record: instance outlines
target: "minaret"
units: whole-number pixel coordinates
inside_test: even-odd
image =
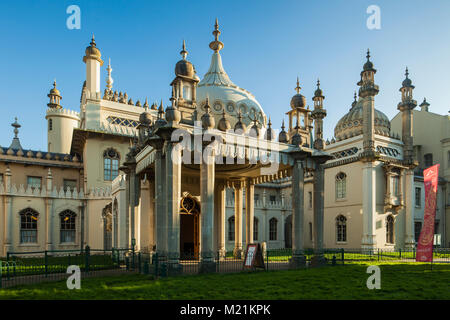
[[[429,111],[429,107],[430,105],[426,100],[426,99],[425,97],[423,101],[420,105],[421,109],[421,111],[427,112]]]
[[[291,139],[296,135],[300,135],[302,144],[308,144],[310,140],[310,134],[309,127],[310,123],[309,114],[311,111],[307,108],[306,103],[306,99],[300,92],[301,88],[300,86],[299,79],[297,76],[297,85],[295,89],[297,93],[291,99],[290,103],[291,109],[286,113],[289,117],[289,126],[288,135]],[[296,122],[296,126],[294,128],[294,122]],[[298,142],[298,139],[295,141]]]
[[[314,148],[319,150],[323,150],[325,146],[325,142],[323,139],[323,119],[327,116],[327,111],[323,107],[323,102],[324,98],[322,90],[320,88],[320,82],[321,81],[317,80],[317,88],[312,99],[314,102],[314,109],[311,114],[312,119],[314,119]]]
[[[374,82],[374,76],[376,72],[376,69],[374,69],[373,64],[370,60],[370,52],[368,49],[366,58],[367,60],[363,67],[363,71],[361,73],[361,80],[357,83],[360,87],[359,91],[359,95],[363,100],[363,144],[364,156],[368,157],[373,160],[375,154],[374,131],[374,97],[379,93],[379,88]]]
[[[172,96],[170,100],[172,101],[172,108],[176,104],[181,114],[181,122],[193,125],[194,123],[194,113],[196,109],[196,92],[199,79],[195,71],[193,64],[187,60],[188,51],[186,49],[186,43],[183,39],[182,48],[180,52],[182,59],[178,61],[175,67],[175,78],[170,85],[172,86]]]
[[[83,60],[86,64],[86,82],[87,98],[96,99],[100,99],[100,68],[103,64],[103,60],[101,60],[101,52],[96,46],[94,34],[90,43],[90,46],[86,48],[85,53]]]
[[[110,91],[110,89],[111,91],[113,86],[112,86],[114,81],[111,76],[111,73],[113,69],[111,67],[111,60],[109,57],[109,62],[106,70],[107,70],[106,88]]]
[[[374,131],[374,97],[379,93],[379,87],[374,82],[374,75],[376,72],[370,59],[370,53],[368,49],[367,54],[367,61],[364,65],[361,74],[361,80],[357,83],[360,87],[359,92],[359,96],[362,100],[363,108],[363,151],[361,154],[361,159],[363,162],[362,176],[363,180],[362,192],[363,196],[362,203],[363,201],[363,224],[362,247],[370,252],[375,249],[377,245],[376,234],[376,221],[377,217],[376,206],[376,171],[375,162],[377,155],[375,150]]]
[[[413,98],[413,92],[414,86],[412,85],[412,81],[408,77],[409,73],[406,67],[405,75],[406,79],[402,82],[402,86],[399,90],[401,93],[401,101],[398,105],[398,109],[402,114],[402,140],[404,144],[404,163],[408,165],[412,165],[414,161],[413,142],[413,125],[412,110],[417,106],[417,102]]]
[[[15,122],[10,125],[13,127],[14,127],[14,135],[15,135],[9,148],[9,149],[20,150],[22,149],[19,138],[18,137],[19,130],[18,130],[21,126],[17,121],[17,117],[15,117]]]

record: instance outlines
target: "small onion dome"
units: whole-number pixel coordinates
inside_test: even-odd
[[[128,102],[129,105],[134,105],[134,103],[131,97]]]
[[[321,81],[317,80],[317,89],[315,90],[314,95],[315,97],[324,98],[323,93],[323,92],[320,88],[320,82]]]
[[[376,71],[373,66],[373,64],[370,60],[370,53],[369,49],[368,49],[366,57],[367,58],[367,62],[365,63],[363,67],[363,71]]]
[[[239,110],[238,117],[238,122],[236,122],[234,129],[235,133],[238,134],[243,134],[246,130],[246,126],[242,121],[242,116],[240,111]]]
[[[140,100],[137,100],[136,104],[135,105],[135,106],[140,107],[142,106]]]
[[[282,128],[282,129],[279,135],[278,140],[279,142],[284,143],[288,143],[289,140],[287,132],[285,130],[284,120],[283,120],[281,128]]]
[[[297,94],[292,97],[291,100],[290,104],[292,109],[300,108],[304,108],[306,105],[306,99],[302,94],[301,96],[300,91],[301,87],[299,85],[299,80],[297,76],[297,86],[295,89],[297,92]]]
[[[60,97],[61,98],[60,92],[56,87],[56,80],[54,80],[53,87],[50,91],[48,95],[49,98],[51,95]]]
[[[225,110],[223,110],[222,117],[219,121],[218,126],[218,130],[226,132],[227,131],[231,129],[231,125],[229,121],[226,118],[225,114]]]
[[[270,141],[274,140],[275,136],[275,132],[274,131],[271,127],[272,124],[271,123],[270,117],[269,116],[268,126],[267,130],[266,128],[265,139]]]
[[[414,88],[414,85],[413,87],[411,79],[408,78],[409,72],[408,73],[408,68],[406,68],[405,74],[406,78],[405,79],[402,83],[402,87],[407,87]]]
[[[139,118],[139,122],[144,125],[150,125],[152,122],[152,117],[150,113],[149,113],[147,108],[146,107],[145,111],[140,114]]]
[[[93,34],[90,44],[90,46],[86,48],[85,53],[85,57],[84,55],[83,60],[86,64],[87,59],[92,59],[96,60],[100,62],[100,65],[103,65],[103,60],[101,60],[101,53],[99,49],[96,46],[94,35]]]
[[[260,133],[260,130],[257,124],[257,120],[255,120],[257,119],[253,120],[253,124],[250,129],[249,132],[249,136],[256,138],[259,137]]]
[[[201,118],[202,124],[203,129],[212,129],[215,125],[215,121],[213,116],[211,115],[210,110],[209,102],[209,98],[207,96],[206,100],[206,104],[205,107],[206,113],[203,114]]]
[[[183,39],[183,43],[182,50],[180,53],[182,57],[182,60],[178,61],[175,67],[175,74],[178,76],[183,76],[192,78],[195,74],[195,71],[193,66],[191,62],[187,61],[186,58],[188,53],[186,50],[185,42]]]
[[[157,104],[154,102],[151,107],[152,110],[158,110]]]

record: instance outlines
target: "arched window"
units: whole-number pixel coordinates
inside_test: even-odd
[[[230,241],[234,241],[235,239],[235,218],[236,217],[232,216],[228,219],[228,240]]]
[[[259,221],[258,218],[254,217],[253,235],[253,241],[257,241],[258,239],[258,225]]]
[[[20,227],[20,243],[37,243],[37,230],[38,212],[30,208],[26,208],[19,213],[21,222]]]
[[[346,198],[346,174],[342,172],[341,172],[336,175],[335,185],[336,193],[336,199],[342,199]]]
[[[389,215],[386,219],[386,243],[393,244],[394,242],[394,219],[392,215]]]
[[[277,219],[275,218],[273,218],[269,220],[269,240],[277,240]]]
[[[118,153],[115,149],[111,148],[108,149],[103,152],[104,166],[104,180],[107,181],[111,181],[115,179],[118,175],[119,161],[120,157]]]
[[[64,210],[59,214],[60,216],[60,242],[63,243],[75,243],[76,219],[76,213],[70,210]]]
[[[346,234],[347,228],[346,224],[347,220],[343,215],[339,215],[336,219],[336,238],[337,242],[345,242],[347,241]]]

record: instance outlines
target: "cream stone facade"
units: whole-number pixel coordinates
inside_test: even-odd
[[[447,158],[450,148],[449,127],[439,129],[440,144],[427,151],[428,131],[418,131],[416,104],[412,97],[413,85],[407,74],[402,84],[398,115],[392,122],[379,110],[375,109],[375,96],[379,90],[374,77],[376,72],[368,54],[362,71],[359,92],[348,113],[335,125],[335,138],[326,141],[323,136],[324,98],[319,82],[312,98],[314,107],[310,110],[299,84],[287,110],[288,126],[285,132],[284,121],[277,140],[270,120],[257,100],[250,92],[233,83],[222,65],[220,33],[217,20],[210,45],[213,52],[208,72],[201,80],[187,57],[188,53],[184,41],[181,53],[182,59],[176,63],[170,105],[135,101],[124,92],[113,90],[111,61],[108,65],[105,89],[101,92],[102,55],[93,38],[83,57],[87,69],[78,112],[63,108],[62,97],[55,83],[50,91],[46,118],[48,126],[48,152],[23,149],[18,138],[19,123],[13,122],[15,135],[10,147],[0,148],[0,222],[0,253],[89,247],[99,249],[128,248],[135,244],[136,251],[156,252],[174,262],[187,257],[201,259],[207,268],[217,254],[222,257],[228,250],[240,257],[248,244],[265,242],[268,248],[293,248],[293,263],[304,264],[304,249],[314,248],[315,262],[320,263],[323,248],[414,248],[415,224],[419,218],[418,208],[414,204],[416,187],[422,182],[413,172],[417,166],[412,149],[419,143],[426,152],[436,152],[436,162]],[[445,220],[446,200],[441,200],[443,205],[438,210],[439,230],[449,230]],[[449,166],[445,166],[443,177],[448,180]]]

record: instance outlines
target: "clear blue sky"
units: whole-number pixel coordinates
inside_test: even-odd
[[[16,115],[21,125],[20,136],[23,147],[46,151],[46,129],[45,112],[48,101],[47,94],[55,77],[63,97],[62,103],[64,107],[78,111],[82,84],[85,78],[85,66],[81,59],[93,33],[104,60],[111,58],[115,89],[127,92],[134,101],[148,97],[152,101],[163,99],[167,104],[171,91],[169,85],[174,76],[174,65],[180,58],[179,52],[183,38],[187,43],[189,55],[201,79],[208,69],[212,51],[207,47],[212,38],[214,19],[218,16],[224,48],[221,52],[225,69],[234,83],[252,92],[278,129],[293,94],[297,75],[310,105],[317,78],[321,80],[328,115],[324,123],[326,138],[332,138],[335,124],[349,109],[365,57],[366,49],[370,48],[377,73],[376,82],[380,87],[380,93],[376,98],[376,107],[392,118],[397,112],[396,107],[400,99],[399,89],[407,66],[416,89],[414,95],[419,104],[426,97],[430,104],[430,111],[446,115],[449,109],[450,87],[450,0],[420,1],[343,0],[317,1],[131,1],[21,1],[1,0],[0,5],[0,24],[2,47],[0,51],[1,146],[9,146],[13,134],[11,125]],[[67,8],[71,3],[81,7],[81,30],[70,30],[66,28]],[[381,30],[370,30],[366,27],[367,7],[374,4],[381,8]],[[105,85],[106,63],[101,72],[102,91]]]

